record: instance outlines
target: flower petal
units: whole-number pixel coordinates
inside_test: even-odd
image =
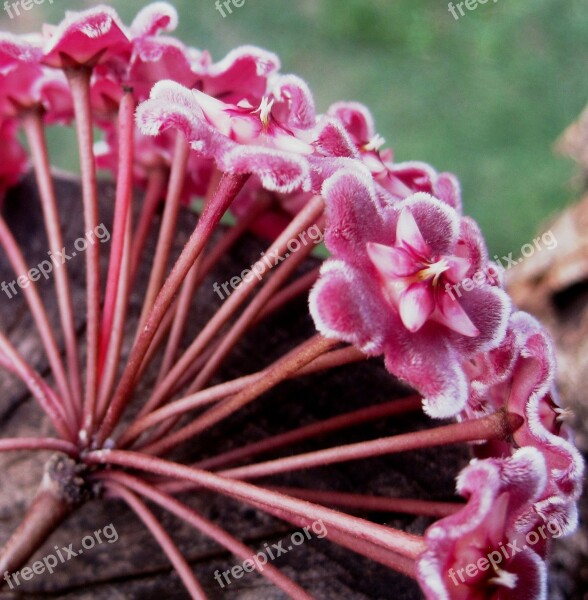
[[[427,256],[431,254],[431,250],[426,243],[412,214],[408,208],[404,207],[401,211],[400,216],[398,220],[396,232],[396,246],[408,246],[423,256]]]
[[[439,294],[438,302],[439,310],[435,315],[435,319],[452,330],[467,337],[476,337],[481,333],[473,323],[468,315],[462,307],[457,299],[451,298],[450,294],[444,291]]]
[[[370,259],[384,278],[390,278],[407,277],[414,274],[418,269],[413,256],[403,249],[400,249],[369,241],[366,247]]]
[[[434,304],[432,292],[428,283],[417,283],[412,285],[399,295],[399,312],[403,323],[408,330],[412,332],[416,332],[423,326],[434,310]]]

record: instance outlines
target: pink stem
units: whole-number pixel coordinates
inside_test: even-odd
[[[185,181],[190,149],[187,141],[183,135],[178,131],[167,194],[164,205],[164,210],[152,267],[138,327],[138,332],[142,331],[157,296],[161,289],[164,280],[168,262],[175,235],[177,221],[181,204],[182,193]]]
[[[245,479],[263,477],[298,470],[402,452],[464,442],[484,441],[494,439],[504,439],[518,429],[524,420],[515,413],[507,413],[501,410],[489,416],[454,424],[352,444],[335,447],[227,470],[220,472],[226,477]]]
[[[216,244],[211,248],[210,252],[203,256],[202,263],[201,277],[205,277],[222,257],[226,255],[229,251],[249,229],[261,213],[266,209],[269,204],[268,200],[264,198],[257,201],[251,208],[246,215],[240,218],[235,225],[229,228],[221,236]]]
[[[67,418],[62,404],[56,396],[49,391],[50,389],[44,382],[38,373],[35,372],[14,348],[1,331],[0,333],[0,351],[8,362],[12,364],[14,371],[27,386],[31,393],[37,400],[42,409],[50,419],[57,431],[64,439],[72,441],[75,437],[75,426],[68,427]]]
[[[99,361],[99,373],[103,369],[114,319],[115,306],[117,302],[119,284],[121,277],[121,270],[125,241],[131,230],[127,226],[127,222],[131,215],[133,178],[134,140],[134,113],[136,104],[131,90],[127,89],[124,93],[119,107],[118,126],[119,151],[113,228],[102,320]]]
[[[267,301],[308,255],[312,250],[312,246],[307,246],[286,262],[278,267],[278,271],[274,274],[255,297],[238,319],[224,335],[221,341],[214,349],[211,355],[204,365],[198,371],[198,375],[188,390],[188,393],[194,393],[203,388],[206,383],[220,367],[223,361],[254,320]],[[172,420],[157,432],[149,440],[149,445],[164,436],[177,423],[177,418]]]
[[[125,445],[127,440],[134,439],[147,429],[163,421],[176,416],[211,404],[241,391],[257,382],[266,375],[272,364],[261,371],[226,382],[217,385],[180,399],[165,406],[136,420],[121,437],[119,444]],[[320,356],[289,377],[295,377],[313,373],[366,358],[362,353],[353,347],[332,351]],[[282,360],[295,354],[300,347],[297,347],[283,357]]]
[[[123,252],[121,259],[121,280],[117,290],[116,303],[112,321],[110,325],[111,330],[110,334],[109,345],[106,351],[104,367],[100,382],[97,414],[100,421],[102,419],[107,409],[118,369],[124,337],[130,287],[130,268],[132,215],[128,215],[127,221]]]
[[[203,517],[193,509],[187,507],[172,497],[160,491],[136,477],[115,471],[110,471],[96,476],[100,479],[117,481],[123,484],[149,499],[180,518],[209,537],[232,553],[241,560],[247,560],[255,556],[255,551],[232,536],[224,530]],[[270,564],[261,567],[254,561],[256,570],[291,597],[297,600],[311,600],[307,593],[295,583]]]
[[[295,254],[290,256],[287,261],[278,267],[276,272],[269,279],[225,335],[209,360],[199,373],[193,384],[187,392],[192,393],[202,389],[205,385],[221,366],[224,360],[247,330],[267,302],[307,257],[312,250],[312,246],[305,246]]]
[[[369,511],[400,513],[439,518],[443,518],[453,514],[464,507],[464,503],[431,501],[407,498],[397,498],[316,490],[311,490],[300,488],[280,487],[273,486],[269,488],[284,494],[324,505],[334,505],[356,510]]]
[[[183,428],[163,439],[142,448],[143,452],[156,454],[165,452],[186,440],[206,430],[251,402],[270,389],[286,379],[339,342],[335,340],[329,340],[319,335],[316,335],[298,348],[296,352],[290,354],[279,360],[266,370],[263,376],[233,397],[210,409]]]
[[[165,186],[167,178],[165,171],[163,167],[156,167],[150,173],[148,177],[147,187],[143,205],[141,209],[138,224],[133,237],[133,246],[131,274],[131,281],[134,282],[136,278],[142,255],[153,221],[156,212],[160,202],[165,192]]]
[[[53,438],[8,438],[6,439],[0,439],[0,452],[23,451],[31,451],[35,450],[44,451],[52,451],[61,452],[70,456],[77,456],[78,448],[71,442],[65,440]]]
[[[65,69],[72,94],[76,122],[82,183],[83,208],[86,233],[95,231],[99,223],[99,216],[96,177],[96,169],[93,151],[93,139],[92,116],[90,100],[90,85],[91,69],[83,67]],[[98,374],[98,357],[100,338],[100,255],[99,244],[90,243],[85,251],[86,263],[87,325],[86,340],[86,353],[87,357],[85,398],[83,409],[83,426],[87,433],[92,433],[97,394]]]
[[[137,378],[140,379],[145,371],[149,366],[153,358],[157,353],[159,349],[164,342],[169,331],[172,326],[175,312],[179,298],[175,298],[159,326],[156,334],[150,346],[143,359]],[[181,289],[182,291],[184,288],[185,281]]]
[[[140,412],[141,417],[161,405],[169,393],[175,386],[177,381],[212,340],[222,327],[233,315],[240,306],[253,291],[259,283],[257,277],[242,280],[233,292],[204,328],[154,392],[152,396]],[[324,207],[323,199],[316,195],[294,219],[267,251],[266,255],[273,256],[282,256],[286,251],[288,242],[313,224],[322,214]],[[252,267],[252,271],[267,275],[268,267],[262,258]]]
[[[379,547],[372,543],[358,538],[337,528],[330,526],[327,532],[326,538],[333,542],[354,552],[414,579],[416,578],[415,559],[404,556],[390,550]],[[265,506],[259,503],[250,502],[256,508],[300,527],[312,527],[316,521],[295,516],[280,508]]]
[[[87,460],[91,463],[122,466],[140,470],[167,477],[172,477],[189,480],[199,484],[203,487],[237,499],[247,503],[254,503],[269,511],[273,508],[281,509],[294,516],[315,520],[322,520],[326,527],[331,527],[373,544],[378,547],[395,552],[409,558],[416,558],[424,550],[424,543],[421,537],[369,522],[362,519],[265,489],[240,481],[228,479],[218,475],[139,453],[117,450],[101,450],[88,453]]]
[[[45,225],[51,251],[55,256],[62,251],[64,246],[60,220],[50,166],[42,117],[40,111],[31,111],[23,115],[22,122],[30,150],[43,210]],[[81,417],[82,382],[74,315],[67,265],[63,262],[55,271],[56,292],[65,344],[72,400],[76,414]]]
[[[368,356],[352,345],[347,347],[331,351],[319,357],[300,371],[299,375],[305,375],[327,370],[350,364],[367,360]]]
[[[244,234],[260,213],[267,206],[267,202],[257,202],[244,218],[240,219],[236,225],[228,229],[208,254],[201,257],[197,267],[193,266],[187,279],[182,288],[177,308],[175,312],[172,328],[156,385],[157,387],[171,369],[177,353],[187,320],[192,299],[197,288],[205,277],[214,266]]]
[[[180,577],[185,587],[192,599],[199,600],[206,600],[207,597],[200,584],[195,577],[190,566],[170,536],[165,529],[143,502],[133,493],[124,486],[117,483],[111,479],[107,481],[107,486],[128,504],[142,521],[149,530],[167,556]]]
[[[188,318],[191,305],[199,279],[200,279],[199,272],[202,257],[199,257],[189,271],[186,279],[182,285],[171,325],[171,329],[158,375],[155,385],[158,385],[169,371],[174,361],[180,345],[186,323]]]
[[[198,223],[158,296],[144,328],[131,351],[127,364],[99,432],[98,439],[99,444],[103,443],[113,431],[130,399],[136,378],[146,354],[159,326],[189,270],[203,249],[215,228],[235,197],[242,188],[248,177],[247,175],[226,175],[222,178],[214,198],[206,207],[199,219]]]
[[[262,440],[204,460],[194,465],[199,468],[210,470],[219,468],[227,464],[247,459],[260,454],[286,447],[304,440],[315,438],[346,428],[389,417],[419,410],[422,402],[420,396],[412,396],[407,398],[394,400],[383,404],[365,408],[292,430],[288,432],[267,438]]]
[[[35,282],[31,279],[26,279],[29,283],[23,286],[23,292],[38,330],[61,396],[61,402],[63,402],[64,414],[70,427],[74,427],[76,423],[75,409],[71,399],[71,393],[66,373],[61,360],[61,356],[46,312]],[[0,241],[14,270],[17,275],[25,276],[29,270],[18,244],[12,235],[4,219],[0,215]]]

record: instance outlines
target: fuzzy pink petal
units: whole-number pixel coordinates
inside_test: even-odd
[[[114,55],[130,52],[130,40],[125,27],[114,9],[103,4],[84,11],[67,13],[66,17],[45,42],[43,62],[49,66],[58,67],[67,67],[103,61]]]
[[[276,75],[270,81],[271,91],[276,98],[276,106],[274,106],[273,112],[280,122],[292,128],[307,129],[314,126],[316,122],[316,114],[313,96],[306,82],[294,75]]]
[[[463,353],[471,355],[477,352],[491,350],[499,346],[506,334],[509,318],[512,308],[510,297],[501,289],[486,285],[479,288],[475,288],[468,292],[462,292],[461,297],[455,296],[461,306],[479,332],[478,337],[465,337],[461,336],[454,341]]]
[[[387,307],[383,304],[374,304],[373,283],[363,273],[338,260],[329,260],[322,265],[320,278],[311,291],[309,298],[310,311],[318,331],[328,338],[341,340],[353,344],[368,354],[377,354],[381,352],[383,336],[387,320]]]
[[[457,212],[444,203],[428,194],[420,192],[412,195],[396,205],[399,210],[408,209],[414,220],[418,234],[416,234],[413,223],[408,228],[406,233],[412,237],[412,243],[420,246],[411,246],[426,255],[455,255],[455,244],[458,238],[461,219]],[[412,245],[408,237],[404,240]]]
[[[461,187],[459,181],[455,175],[451,173],[440,173],[434,182],[432,191],[433,195],[449,205],[461,214],[462,210]]]
[[[134,59],[128,74],[128,85],[133,87],[136,99],[143,100],[147,98],[153,85],[159,81],[166,80],[171,80],[186,86],[192,86],[196,80],[196,76],[192,68],[186,49],[183,44],[172,38],[162,37],[134,40]]]
[[[381,213],[375,195],[373,183],[366,171],[366,175],[340,170],[325,182],[322,193],[325,200],[328,226],[325,238],[325,243],[331,252],[352,264],[370,264],[367,254],[366,245],[369,241],[385,243],[385,235]],[[394,236],[391,230],[389,237]]]
[[[296,190],[308,190],[310,186],[309,169],[307,161],[301,156],[272,149],[252,146],[235,146],[233,149],[222,155],[218,160],[219,167],[226,172],[235,173],[252,173],[258,176],[266,190],[283,193],[290,193]]]
[[[481,271],[486,274],[487,279],[491,277],[493,273],[493,269],[488,266],[488,255],[485,242],[484,237],[477,223],[471,218],[466,216],[461,218],[459,226],[459,238],[454,253],[458,256],[470,261],[471,267],[470,272],[466,275],[471,278],[476,272]]]
[[[391,373],[404,380],[423,396],[423,409],[432,418],[447,418],[458,414],[467,402],[467,382],[459,361],[459,355],[439,335],[438,326],[428,323],[415,333],[410,333],[401,322],[399,316],[394,319],[391,315],[389,321],[393,330],[386,339],[385,356],[385,365]],[[436,360],[430,360],[433,355]]]
[[[318,151],[325,156],[334,157],[342,157],[359,158],[359,153],[352,140],[349,135],[340,122],[334,119],[323,117],[319,122],[317,128],[318,130],[313,144]]]
[[[428,599],[477,598],[493,597],[497,600],[513,600],[520,597],[529,600],[545,600],[546,569],[540,557],[530,548],[522,549],[522,541],[516,545],[522,551],[507,558],[502,557],[499,567],[505,574],[505,585],[495,585],[498,574],[491,568],[478,572],[474,577],[464,576],[465,568],[470,564],[476,564],[476,559],[488,557],[489,553],[512,540],[516,542],[537,523],[528,521],[522,530],[519,517],[541,493],[546,481],[545,464],[540,453],[531,447],[520,450],[511,458],[501,460],[493,459],[474,461],[460,473],[457,485],[458,492],[468,499],[467,504],[458,512],[437,522],[428,529],[425,535],[427,548],[418,560],[417,567],[419,581]],[[459,576],[459,568],[462,573],[463,581]]]
[[[329,107],[327,114],[338,119],[358,147],[369,142],[375,134],[374,120],[368,108],[360,103],[354,102],[338,102]]]
[[[390,166],[390,174],[400,181],[414,193],[419,192],[424,192],[429,194],[433,194],[433,183],[437,178],[437,174],[431,166],[425,163],[416,161],[408,161],[410,162],[398,163]]]
[[[237,103],[244,99],[249,100],[252,105],[258,105],[266,91],[268,77],[279,70],[280,64],[279,58],[275,54],[253,46],[242,46],[231,51],[225,58],[209,67],[206,74],[203,78],[203,89],[206,93],[229,103]]]
[[[176,9],[170,4],[166,2],[153,2],[145,7],[137,14],[130,27],[131,32],[134,37],[145,36],[152,36],[161,31],[171,32],[176,29],[178,22],[178,17]]]
[[[41,42],[30,41],[21,36],[6,32],[0,32],[0,72],[6,72],[7,69],[14,69],[21,63],[38,64],[42,57],[42,49]]]

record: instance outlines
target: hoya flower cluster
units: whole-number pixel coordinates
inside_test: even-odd
[[[66,274],[57,282],[68,361],[62,366],[47,326],[43,337],[59,389],[35,388],[65,446],[55,446],[89,465],[109,465],[112,469],[99,476],[111,493],[129,500],[129,491],[163,501],[170,478],[219,490],[299,524],[332,511],[235,481],[285,471],[290,463],[261,463],[258,470],[210,476],[132,453],[138,447],[156,458],[211,426],[282,380],[338,352],[334,365],[368,356],[383,356],[387,371],[416,390],[429,417],[456,421],[439,444],[467,440],[478,457],[456,478],[464,506],[435,522],[421,538],[362,521],[363,530],[342,515],[331,521],[333,541],[380,560],[417,579],[428,599],[545,598],[547,539],[521,547],[531,531],[567,534],[575,530],[583,463],[564,424],[554,385],[555,362],[550,338],[538,322],[513,308],[475,220],[463,215],[458,178],[419,162],[397,162],[376,129],[368,108],[354,102],[338,102],[319,115],[307,84],[296,75],[284,74],[276,54],[251,46],[239,47],[216,63],[208,52],[187,46],[169,34],[177,25],[176,11],[166,3],[155,3],[142,10],[129,27],[106,5],[67,15],[62,23],[29,36],[0,35],[0,195],[28,168],[27,156],[17,137],[22,123],[40,185],[48,186],[41,130],[48,125],[76,122],[80,146],[85,224],[98,225],[95,168],[111,169],[118,184],[111,252],[104,297],[100,297],[101,278],[97,253],[87,252],[87,345],[85,379],[81,376]],[[235,231],[248,229],[269,240],[277,253],[293,237],[319,224],[330,255],[313,279],[287,289],[293,294],[310,290],[309,307],[318,335],[291,357],[276,362],[271,379],[265,370],[253,375],[248,387],[235,385],[226,395],[204,400],[208,382],[234,344],[280,287],[270,277],[225,339],[217,337],[258,283],[246,280],[178,359],[178,338],[187,317],[173,302],[178,292],[189,294],[227,246],[202,254],[223,213],[229,209],[236,218]],[[158,246],[134,348],[119,374],[126,299],[159,203],[166,199]],[[158,331],[171,329],[172,337],[155,390],[133,422],[121,421]],[[165,275],[170,246],[181,205],[198,196],[206,199],[199,225],[169,276]],[[29,382],[40,383],[3,337],[0,363]],[[160,490],[115,471],[116,465],[163,477]],[[482,270],[497,275],[456,296],[451,288]],[[139,220],[131,235],[131,188],[146,189]],[[191,424],[178,428],[177,416],[228,397]],[[296,585],[268,569],[271,579],[293,597],[307,597]],[[49,192],[42,200],[48,224],[56,222],[55,205]],[[301,465],[311,466],[345,459],[300,455]],[[341,450],[348,459],[369,456],[368,446]],[[200,597],[197,583],[179,569],[193,597]],[[302,257],[273,276],[283,283]],[[192,384],[172,403],[178,381]],[[92,126],[100,128],[103,138],[94,144]],[[53,247],[62,242],[50,226]],[[3,233],[4,247],[12,247],[9,233]],[[38,298],[31,292],[26,298],[38,308]],[[166,495],[165,507],[175,506]]]

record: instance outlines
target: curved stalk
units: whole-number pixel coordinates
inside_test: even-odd
[[[224,214],[247,180],[247,175],[226,175],[222,178],[214,198],[205,208],[192,235],[188,241],[159,294],[142,332],[134,345],[119,384],[115,391],[107,413],[98,433],[97,441],[100,446],[112,433],[128,403],[144,358],[161,322],[174,299],[186,275],[200,254]]]
[[[125,487],[111,480],[106,480],[109,488],[119,497],[125,501],[141,520],[151,533],[167,556],[180,577],[186,589],[193,600],[206,600],[207,597],[202,587],[194,575],[190,566],[170,536],[162,525],[142,501],[132,492]]]
[[[118,145],[119,151],[112,238],[103,310],[100,341],[99,364],[99,372],[102,372],[108,349],[118,297],[118,289],[121,284],[121,272],[123,261],[123,254],[132,230],[127,224],[131,217],[131,211],[133,187],[134,129],[134,113],[136,105],[131,89],[126,89],[121,100],[118,116]],[[128,284],[128,273],[123,275],[123,283]]]
[[[142,330],[155,301],[161,289],[171,250],[181,203],[182,192],[184,187],[187,166],[190,152],[188,143],[182,133],[178,132],[176,141],[167,193],[164,205],[164,210],[154,257],[137,330],[139,334]]]
[[[179,379],[213,339],[257,286],[260,281],[255,277],[241,280],[241,282],[192,343],[154,392],[138,415],[143,416],[162,404]],[[320,217],[324,209],[324,202],[320,196],[315,196],[291,222],[265,254],[269,256],[283,256],[287,249],[287,244],[304,230],[316,222]],[[260,273],[262,278],[269,270],[264,258],[255,263],[251,271]]]
[[[494,414],[469,421],[403,434],[321,450],[222,471],[221,474],[226,477],[245,479],[264,477],[281,473],[373,457],[463,442],[469,442],[506,439],[522,425],[523,419],[519,415],[501,410]]]
[[[58,209],[51,171],[42,117],[40,110],[26,112],[22,119],[23,127],[30,150],[39,192],[50,249],[54,256],[58,256],[64,246]],[[71,393],[75,411],[78,417],[81,416],[82,382],[72,298],[67,263],[62,263],[54,272],[57,298],[65,344]]]
[[[112,480],[120,482],[174,514],[225,548],[241,560],[251,559],[255,554],[254,550],[242,543],[220,527],[205,518],[193,509],[189,508],[172,497],[160,491],[136,477],[123,473],[112,471],[97,475],[100,480],[108,481]],[[295,583],[270,564],[261,567],[254,562],[255,568],[259,573],[285,592],[292,598],[298,600],[311,600],[310,596]]]
[[[23,287],[23,292],[37,328],[53,374],[63,402],[63,408],[69,425],[73,427],[76,423],[75,407],[72,401],[68,379],[62,362],[60,352],[49,320],[35,281],[29,280],[28,284]],[[2,216],[0,216],[0,242],[16,274],[24,274],[30,272],[18,244],[14,238]]]
[[[147,182],[147,186],[144,197],[143,206],[141,207],[137,226],[133,235],[133,244],[131,264],[131,283],[135,282],[142,255],[153,221],[156,212],[165,192],[167,176],[166,171],[163,167],[155,167],[148,176]]]
[[[143,452],[156,454],[166,452],[186,440],[204,431],[232,414],[257,398],[262,394],[286,379],[339,342],[335,340],[330,340],[318,335],[299,347],[297,351],[278,361],[266,371],[262,377],[240,392],[233,397],[212,408],[183,428],[161,440],[142,448]]]
[[[378,405],[358,410],[295,429],[291,431],[264,439],[202,461],[194,465],[195,467],[209,470],[218,468],[230,463],[248,459],[256,455],[291,446],[296,443],[309,439],[324,436],[329,433],[368,422],[420,410],[422,401],[421,396],[412,396],[407,398],[394,400]]]
[[[263,506],[263,510],[280,509],[293,516],[322,521],[327,527],[331,526],[340,531],[384,549],[412,559],[416,558],[424,550],[424,543],[421,537],[380,525],[330,509],[281,494],[243,482],[226,478],[215,474],[181,465],[152,456],[146,456],[140,453],[117,450],[101,450],[88,453],[87,458],[90,463],[123,466],[144,471],[160,476],[189,480],[206,488],[248,503]]]
[[[90,85],[91,69],[83,66],[65,70],[72,94],[76,123],[81,174],[85,233],[95,232],[99,224],[99,216],[95,162],[93,150],[93,129],[90,99]],[[85,394],[83,410],[83,426],[87,434],[92,433],[98,385],[98,357],[100,337],[100,252],[98,243],[89,243],[84,254],[86,259],[86,307],[87,311],[86,348],[86,371]]]

